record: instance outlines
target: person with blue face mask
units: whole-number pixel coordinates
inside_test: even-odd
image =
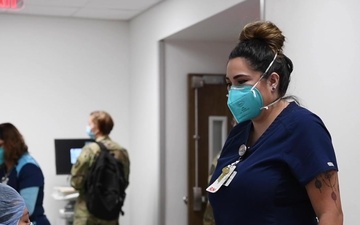
[[[343,215],[340,196],[337,161],[330,134],[321,119],[309,110],[301,106],[295,97],[286,95],[293,67],[292,61],[283,52],[283,45],[285,41],[285,37],[280,29],[273,23],[269,21],[256,21],[245,26],[240,35],[238,43],[230,53],[226,71],[226,80],[228,92],[227,105],[238,125],[231,130],[224,145],[207,189],[215,220],[217,225],[241,224],[272,225],[276,224],[307,225],[323,225],[328,224],[343,225]]]
[[[83,147],[79,156],[76,162],[72,167],[71,172],[71,178],[70,182],[72,187],[79,191],[79,196],[76,201],[74,211],[74,218],[73,225],[119,225],[119,218],[114,220],[106,220],[98,218],[93,215],[87,210],[85,194],[84,195],[85,183],[85,179],[96,157],[100,151],[100,147],[97,143],[93,142],[87,144]],[[122,163],[124,169],[125,179],[127,184],[129,183],[130,163],[128,151],[119,144],[110,138],[110,134],[114,126],[114,122],[110,114],[104,111],[92,111],[88,118],[88,124],[86,127],[86,132],[89,137],[95,141],[103,143],[114,156],[118,160]]]
[[[29,154],[28,147],[25,142],[23,137],[17,128],[12,123],[0,123],[0,183],[9,185],[17,191],[24,200],[29,215],[32,222],[37,225],[51,225],[47,217],[46,217],[43,205],[44,193],[44,176],[38,162]]]
[[[273,59],[263,74],[259,79],[254,85],[247,85],[231,86],[229,90],[228,99],[228,106],[235,119],[237,123],[243,122],[247,120],[250,120],[260,115],[262,109],[267,109],[271,106],[277,103],[281,98],[277,99],[265,107],[263,104],[263,98],[260,91],[256,87],[257,85],[268,71],[274,62],[277,56],[277,52]]]

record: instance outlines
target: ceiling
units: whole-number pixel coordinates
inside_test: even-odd
[[[261,16],[261,5],[260,0],[249,0],[238,4],[232,7],[209,18],[170,36],[164,40],[187,41],[208,41],[231,42],[235,43],[238,41],[238,37],[243,27],[248,23],[256,20],[260,20]]]
[[[0,14],[9,13],[23,15],[52,16],[78,18],[101,19],[128,21],[150,8],[166,0],[17,0],[24,1],[24,6],[21,10],[11,11],[0,11]],[[248,0],[240,3],[209,18],[170,36],[164,40],[202,41],[213,41],[236,42],[239,34],[244,25],[251,21],[261,19],[260,0]]]
[[[0,14],[7,13],[25,15],[54,16],[80,18],[102,19],[113,20],[121,20],[125,21],[129,20],[145,11],[151,7],[165,0],[17,0],[24,2],[22,9],[10,11],[11,10],[0,10]]]

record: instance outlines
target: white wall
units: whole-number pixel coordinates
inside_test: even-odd
[[[1,47],[0,56],[1,68],[0,77],[1,103],[0,122],[10,122],[17,126],[24,136],[30,151],[38,161],[42,168],[45,176],[45,196],[44,205],[48,216],[52,224],[60,223],[58,209],[66,203],[55,201],[51,196],[54,185],[68,185],[67,176],[55,176],[54,138],[86,138],[85,129],[89,113],[94,110],[107,110],[113,117],[115,124],[111,137],[127,148],[129,144],[129,66],[128,47],[129,39],[128,24],[119,22],[41,17],[28,17],[4,15],[0,15],[0,22],[1,32],[0,39]],[[126,201],[125,210],[128,214],[123,220],[129,220],[130,215]]]
[[[182,200],[183,196],[188,195],[187,190],[188,181],[187,177],[188,171],[187,153],[188,149],[187,128],[188,115],[187,84],[188,74],[193,73],[224,74],[228,55],[234,44],[215,42],[193,42],[165,41],[165,72],[166,76],[164,85],[165,91],[165,134],[165,157],[163,169],[165,171],[163,180],[166,184],[164,193],[165,197],[165,208],[164,214],[165,218],[165,224],[187,224],[187,207]]]
[[[266,0],[266,19],[274,21],[283,31],[287,37],[285,53],[294,61],[294,71],[292,78],[291,91],[302,99],[304,105],[319,115],[323,120],[331,133],[336,153],[338,158],[341,194],[345,219],[345,224],[359,224],[360,194],[358,190],[360,182],[357,178],[357,169],[360,155],[358,139],[360,134],[359,130],[360,124],[359,114],[360,108],[359,98],[360,94],[359,58],[360,46],[360,15],[358,11],[360,7],[360,2],[356,0],[306,0],[302,1]]]
[[[132,182],[137,184],[132,189],[132,193],[136,193],[136,197],[131,196],[131,211],[141,216],[132,217],[132,224],[143,224],[154,225],[165,224],[165,209],[175,215],[177,211],[183,212],[183,209],[177,207],[172,205],[164,205],[164,191],[169,183],[161,183],[162,179],[164,166],[161,160],[165,150],[164,138],[159,135],[164,132],[161,126],[164,120],[161,109],[162,103],[160,102],[162,90],[161,79],[164,78],[160,73],[163,69],[160,65],[160,46],[159,41],[173,34],[236,4],[243,1],[235,0],[220,1],[214,0],[176,0],[172,1],[166,1],[153,8],[130,22],[131,59],[130,98],[130,120],[134,121],[130,128],[130,139],[133,157],[140,160],[132,162]],[[170,225],[182,224],[186,223],[187,218],[182,218],[176,221],[172,219]],[[176,193],[176,198],[184,193]],[[187,178],[179,177],[180,182]],[[179,121],[180,124],[186,121]],[[176,177],[177,171],[174,172]],[[176,168],[180,170],[183,168]]]

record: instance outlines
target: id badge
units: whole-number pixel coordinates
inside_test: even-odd
[[[223,171],[220,175],[211,185],[207,187],[206,191],[211,192],[209,193],[214,193],[218,191],[228,179],[233,173],[236,167],[236,165],[229,165],[226,167],[224,167],[222,171]]]

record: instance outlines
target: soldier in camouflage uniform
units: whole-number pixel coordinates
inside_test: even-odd
[[[203,225],[216,225],[213,214],[213,211],[209,201],[207,201],[207,203],[203,218]],[[213,160],[211,166],[208,181],[210,181],[212,175],[216,167],[218,159],[220,155],[221,151],[220,151]]]
[[[79,191],[79,196],[76,200],[74,214],[74,225],[115,225],[119,224],[118,219],[112,221],[102,220],[93,216],[88,212],[84,196],[84,181],[88,171],[95,158],[100,152],[100,147],[95,143],[91,143],[84,146],[81,153],[71,171],[71,186]],[[114,124],[110,115],[103,111],[95,111],[90,114],[89,119],[89,124],[87,128],[87,132],[90,137],[98,142],[102,142],[106,146],[108,150],[112,152],[115,158],[122,162],[124,168],[125,178],[128,184],[129,182],[129,171],[130,163],[127,150],[125,149],[117,143],[111,140],[109,136]]]

